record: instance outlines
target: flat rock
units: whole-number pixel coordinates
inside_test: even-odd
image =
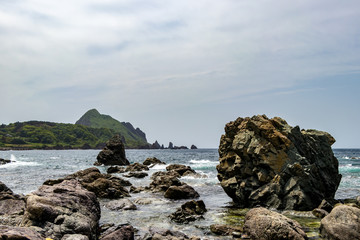
[[[360,208],[344,205],[339,205],[334,208],[330,213],[321,220],[320,231],[323,238],[331,240],[341,240],[356,239],[360,239]]]
[[[135,204],[131,201],[128,199],[119,199],[121,200],[116,200],[108,202],[105,206],[107,208],[114,211],[123,210],[136,210],[137,208]]]
[[[9,240],[43,240],[46,238],[45,237],[36,231],[30,228],[25,227],[5,226],[1,226],[0,224],[0,239]]]

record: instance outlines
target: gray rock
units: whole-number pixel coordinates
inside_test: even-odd
[[[341,240],[356,239],[360,239],[360,209],[358,208],[345,205],[339,205],[334,208],[328,215],[321,220],[320,231],[323,238],[330,240]]]
[[[77,180],[73,179],[71,180],[65,180],[58,184],[52,186],[46,185],[41,186],[38,190],[28,195],[27,194],[26,209],[23,220],[21,224],[22,227],[28,227],[35,226],[43,228],[44,236],[55,239],[60,239],[67,234],[78,234],[87,236],[89,239],[94,240],[98,238],[98,233],[100,214],[100,206],[95,194],[83,188]]]
[[[125,152],[125,148],[121,138],[119,135],[115,135],[114,137],[109,140],[106,144],[105,148],[99,153],[97,157],[97,161],[94,165],[128,165],[130,164],[126,157]]]
[[[79,234],[67,234],[63,236],[61,240],[89,240],[89,238],[87,236]]]
[[[334,156],[331,146],[336,140],[328,133],[315,130],[302,130],[298,127],[291,127],[282,119],[278,117],[269,120],[265,115],[258,115],[251,118],[239,118],[225,126],[225,134],[221,137],[219,149],[220,163],[217,167],[219,181],[227,194],[241,207],[254,207],[258,205],[270,208],[301,210],[311,210],[319,206],[323,199],[333,199],[341,179],[338,169],[338,161]]]
[[[247,213],[245,217],[244,230],[244,234],[248,236],[250,239],[275,240],[301,240],[308,239],[300,224],[293,220],[288,218],[281,214],[268,210],[264,208],[253,208]]]
[[[134,240],[134,235],[135,229],[130,225],[120,225],[122,226],[117,226],[111,227],[104,232],[100,238],[100,240]]]
[[[135,204],[128,199],[119,199],[121,200],[116,200],[108,202],[105,206],[107,208],[114,211],[123,210],[136,210],[137,208]]]
[[[5,184],[0,181],[0,225],[18,226],[21,222],[23,213],[24,213],[25,209],[25,199],[23,196],[13,193]]]

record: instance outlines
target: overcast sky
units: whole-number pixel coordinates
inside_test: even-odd
[[[0,123],[34,120],[74,123],[88,110],[94,108],[121,121],[130,122],[144,131],[149,142],[157,140],[166,146],[170,140],[176,145],[196,145],[200,147],[217,147],[225,124],[239,117],[265,114],[269,117],[280,116],[291,125],[328,131],[337,141],[333,147],[360,147],[360,2],[356,0],[339,1],[331,0],[272,1],[264,0],[181,0],[65,0],[61,1],[39,0],[0,0],[0,60],[1,112]]]

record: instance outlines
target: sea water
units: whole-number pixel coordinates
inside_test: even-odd
[[[151,200],[152,204],[137,204],[138,210],[118,212],[109,210],[104,206],[108,200],[101,200],[102,210],[101,223],[113,223],[117,224],[130,223],[140,231],[145,231],[150,227],[162,227],[167,229],[178,230],[190,235],[204,236],[210,234],[209,228],[210,224],[241,224],[244,212],[231,207],[231,199],[225,194],[218,181],[216,167],[219,158],[217,149],[199,149],[195,150],[126,150],[126,156],[131,163],[137,162],[142,163],[147,157],[156,157],[168,165],[158,165],[150,169],[148,177],[141,179],[129,178],[134,186],[148,186],[151,181],[150,178],[151,174],[157,171],[164,171],[166,166],[173,163],[188,165],[203,176],[202,178],[184,177],[180,180],[194,187],[198,191],[208,210],[204,219],[188,225],[171,223],[168,216],[181,206],[186,200],[167,200],[161,194],[144,192],[136,194],[131,194],[131,201]],[[4,165],[0,165],[0,180],[16,193],[27,194],[37,189],[46,179],[56,179],[86,168],[92,167],[100,150],[32,150],[28,151],[0,151],[0,158],[9,159],[14,162]],[[339,199],[352,198],[360,195],[360,149],[334,149],[334,153],[339,161],[339,170],[342,175],[342,179],[335,197]],[[107,167],[99,166],[100,171],[105,174]],[[123,177],[121,173],[116,176]]]

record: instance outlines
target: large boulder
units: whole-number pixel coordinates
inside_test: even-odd
[[[303,240],[308,239],[306,234],[299,223],[283,215],[273,211],[261,207],[252,209],[245,215],[244,229],[244,233],[247,237],[251,239],[276,240]]]
[[[0,225],[6,225],[15,226],[19,225],[22,219],[22,216],[25,210],[25,198],[21,195],[16,194],[12,192],[12,190],[8,188],[5,184],[0,181]]]
[[[341,179],[338,169],[338,161],[334,156],[331,146],[335,141],[331,135],[325,132],[314,130],[300,130],[299,126],[293,127],[289,126],[286,121],[278,117],[269,120],[265,115],[258,115],[251,118],[239,118],[225,125],[225,134],[221,137],[219,149],[220,163],[217,167],[218,177],[225,192],[241,207],[254,207],[258,205],[270,208],[302,210],[311,210],[317,207],[323,199],[333,199]]]
[[[95,194],[83,188],[77,180],[73,179],[74,180],[65,180],[58,184],[41,186],[38,190],[28,195],[27,194],[26,209],[21,225],[23,227],[27,227],[36,226],[41,228],[45,236],[54,239],[62,239],[66,234],[68,238],[71,234],[81,235],[85,235],[88,239],[93,240],[97,239],[99,234],[100,205]]]
[[[334,208],[330,213],[321,220],[320,231],[321,234],[324,239],[337,240],[360,239],[360,208],[345,205],[341,205]]]
[[[115,135],[114,137],[109,140],[106,144],[105,148],[98,154],[97,158],[97,162],[95,162],[95,165],[129,165],[130,163],[127,159],[125,153],[125,148],[121,138],[119,135]]]
[[[189,185],[183,182],[181,186],[171,186],[165,191],[164,196],[166,198],[177,200],[182,199],[186,199],[197,198],[200,196],[196,190],[192,187]]]
[[[128,197],[130,196],[128,190],[124,187],[133,185],[128,181],[110,174],[101,174],[99,170],[95,167],[94,167],[83,170],[81,170],[75,173],[69,175],[64,178],[53,180],[48,180],[44,182],[44,185],[53,185],[61,182],[65,180],[69,180],[74,179],[80,182],[83,187],[90,191],[94,192],[97,197],[101,198],[118,199],[116,198]]]

